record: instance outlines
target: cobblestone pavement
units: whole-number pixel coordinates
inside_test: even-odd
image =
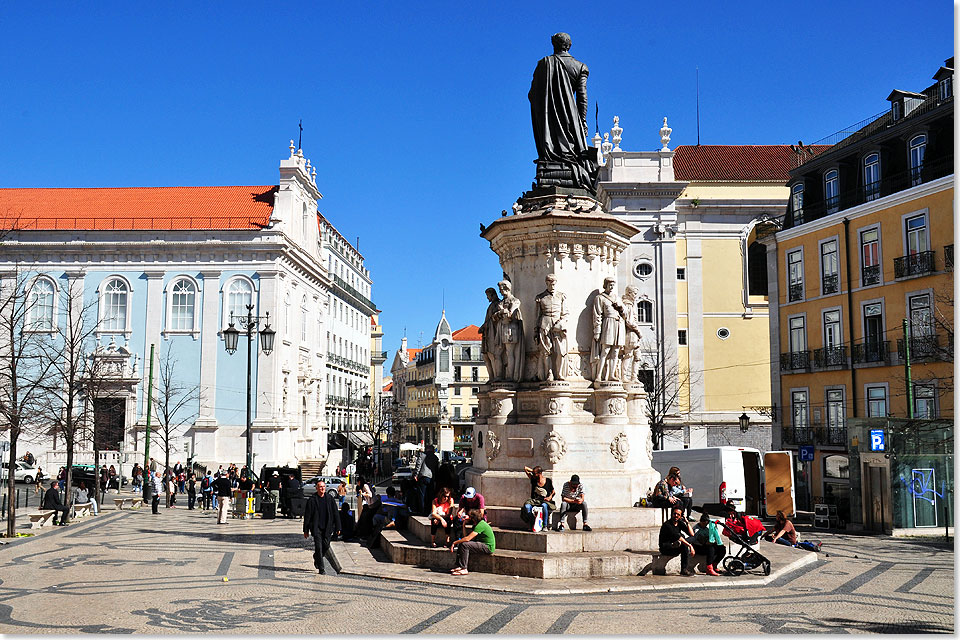
[[[499,593],[472,588],[422,584],[340,574],[316,575],[312,565],[312,544],[301,535],[299,520],[235,520],[218,527],[213,513],[178,508],[154,516],[148,510],[111,512],[63,527],[45,528],[36,536],[0,545],[0,633],[84,633],[371,634],[433,633],[598,634],[907,633],[954,631],[954,555],[952,547],[934,542],[833,534],[820,534],[825,549],[816,562],[763,586],[672,589],[649,592],[541,596]]]

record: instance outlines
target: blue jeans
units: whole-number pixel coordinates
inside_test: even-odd
[[[544,529],[549,528],[549,504],[545,502],[538,508],[542,509],[543,517],[543,523]],[[535,519],[535,513],[533,512],[534,506],[526,503],[523,508],[526,513],[530,516],[530,520],[531,526]]]

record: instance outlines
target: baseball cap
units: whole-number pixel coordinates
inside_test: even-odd
[[[579,484],[580,480],[579,475],[575,474],[573,474],[570,479],[570,482],[575,484]]]
[[[475,497],[476,493],[476,491],[474,487],[468,487],[464,493],[463,496],[468,499],[471,499]]]

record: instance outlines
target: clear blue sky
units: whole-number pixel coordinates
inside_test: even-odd
[[[497,258],[477,233],[531,185],[535,155],[526,96],[535,61],[551,52],[549,35],[562,29],[573,36],[572,54],[589,66],[590,125],[593,130],[593,101],[599,102],[601,131],[620,115],[625,150],[657,149],[659,127],[665,115],[674,129],[672,145],[696,143],[695,68],[699,65],[702,144],[780,144],[815,140],[884,109],[890,89],[921,90],[954,48],[953,5],[939,0],[912,3],[840,2],[751,2],[617,3],[523,2],[456,3],[334,2],[4,3],[0,8],[0,187],[62,187],[270,184],[278,180],[278,165],[303,118],[303,149],[318,171],[322,211],[350,240],[357,237],[374,279],[374,300],[382,310],[386,350],[396,350],[405,326],[412,345],[431,338],[445,296],[448,319],[455,328],[482,321],[486,289],[501,276]]]

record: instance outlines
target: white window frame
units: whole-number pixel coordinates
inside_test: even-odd
[[[924,227],[924,242],[920,252],[926,251],[930,251],[931,241],[930,234],[930,217],[928,208],[922,209],[903,214],[901,217],[901,232],[903,247],[903,256],[911,255],[909,243],[909,234],[907,228],[908,221],[918,218],[923,218]]]
[[[889,382],[874,382],[872,383],[864,383],[863,387],[864,409],[864,415],[867,417],[888,417],[890,414],[890,403]],[[870,416],[870,404],[869,389],[882,388],[884,391],[884,396],[885,416]]]
[[[24,330],[30,333],[53,335],[57,331],[58,293],[58,288],[55,280],[50,277],[45,275],[35,277],[27,291],[28,311],[28,315]],[[45,283],[51,287],[50,295],[51,299],[49,319],[49,327],[43,326],[38,328],[36,325],[38,317],[35,310],[39,308],[35,296],[35,288],[41,283]]]
[[[881,325],[885,327],[886,325],[887,316],[885,306],[885,298],[880,298],[860,301],[860,313],[861,329],[860,333],[862,341],[866,339],[866,334],[865,329],[866,325],[865,318],[865,307],[874,304],[879,304],[881,308]],[[886,339],[885,334],[880,337],[881,342]]]
[[[915,186],[922,183],[922,170],[924,162],[926,147],[928,143],[929,137],[926,132],[918,133],[908,141],[908,164],[910,171],[911,181],[911,185]],[[914,152],[918,150],[919,158],[919,163],[914,166]],[[919,138],[923,138],[921,142],[917,142]]]
[[[166,285],[164,292],[166,312],[165,311],[164,335],[171,334],[191,334],[195,339],[199,337],[200,327],[199,311],[201,310],[201,288],[197,280],[187,275],[177,275],[170,279]],[[173,328],[174,289],[179,282],[185,282],[193,286],[193,310],[191,327],[184,329],[177,329]]]
[[[649,325],[653,326],[656,310],[653,301],[646,297],[641,297],[641,299],[637,301],[637,319],[639,324]],[[641,313],[641,304],[645,304],[649,305],[650,311],[650,316],[648,320],[643,320]]]
[[[797,353],[809,350],[808,332],[806,312],[803,313],[788,315],[787,320],[788,337],[787,345],[789,353]],[[802,348],[798,349],[794,349],[792,338],[793,334],[793,327],[791,327],[792,321],[798,319],[802,320],[803,326],[802,325],[803,343]]]
[[[258,291],[255,280],[245,275],[235,275],[225,280],[221,290],[221,310],[222,316],[221,327],[225,328],[229,325],[230,321],[231,304],[230,300],[231,288],[234,283],[241,280],[250,286],[250,304],[254,305],[253,314],[257,315],[257,309]],[[245,318],[247,309],[241,305],[243,308],[239,310]]]
[[[922,387],[929,388],[931,392],[930,399],[932,406],[932,415],[920,419],[935,419],[939,417],[940,406],[938,400],[938,386],[935,380],[915,380],[913,383],[913,392],[911,396],[913,403],[913,414],[915,418],[919,418],[917,411],[917,402],[918,398],[917,391],[918,387]]]
[[[831,428],[840,429],[844,427],[846,423],[846,395],[845,386],[841,385],[824,387],[824,424],[827,429]],[[830,402],[829,398],[830,392],[837,392],[841,393],[840,408],[841,413],[838,425],[832,426],[830,420]]]
[[[788,304],[795,302],[800,302],[806,300],[805,289],[805,273],[804,250],[804,246],[799,246],[786,251],[785,256],[786,299]],[[799,269],[800,279],[799,283],[802,287],[800,299],[792,300],[790,297],[790,287],[793,283],[791,279],[791,256],[799,254]]]
[[[308,327],[309,313],[307,296],[303,294],[301,301],[301,320],[300,335],[302,344],[307,344],[309,337],[309,331]]]
[[[884,254],[883,247],[883,239],[881,223],[877,222],[856,229],[856,233],[859,273],[858,280],[860,288],[882,286],[884,282],[883,258]],[[863,233],[876,229],[877,233],[877,257],[879,268],[879,281],[875,284],[865,285],[863,281],[864,262],[863,249]]]
[[[808,387],[790,388],[790,412],[791,420],[790,424],[792,428],[812,429],[811,418],[811,412],[810,393]],[[795,393],[804,393],[806,397],[805,402],[805,424],[799,426],[796,422]]]
[[[827,331],[826,333],[827,324],[825,318],[825,314],[835,312],[839,314],[839,319],[837,324],[839,336],[839,342],[831,346],[841,346],[844,344],[843,321],[843,311],[841,306],[830,307],[822,308],[820,312],[822,336],[822,341],[821,343],[824,348],[830,347],[827,342]]]
[[[820,287],[821,295],[839,295],[842,292],[840,274],[840,260],[839,245],[840,247],[839,235],[836,235],[820,240],[818,244],[818,255],[820,278]],[[837,286],[837,292],[828,294],[823,291],[823,284],[825,273],[824,255],[823,246],[830,242],[835,242]]]
[[[805,186],[803,182],[798,182],[791,187],[790,194],[791,209],[793,215],[794,225],[804,223],[804,214],[803,210],[804,204],[804,196]]]
[[[833,167],[824,172],[824,201],[827,214],[833,213],[839,210],[839,168]],[[828,194],[828,186],[831,182],[834,184],[835,191],[833,204],[830,203],[830,197]],[[834,178],[829,178],[832,173]]]
[[[124,276],[117,274],[110,274],[102,279],[96,290],[98,301],[98,324],[96,332],[97,335],[106,334],[120,334],[126,336],[130,336],[132,332],[132,298],[134,290],[129,280]],[[105,309],[105,305],[106,287],[116,279],[126,285],[125,314],[124,326],[122,329],[112,328],[104,328],[106,320],[104,315]]]
[[[938,82],[938,91],[940,101],[945,100],[952,96],[952,76],[948,75]]]
[[[910,331],[911,339],[920,335],[928,336],[936,334],[936,319],[935,311],[936,299],[932,288],[918,290],[905,292],[905,306],[906,316],[910,322]],[[921,296],[927,296],[929,305],[929,322],[927,325],[928,332],[918,334],[912,313],[912,300]]]
[[[863,155],[860,165],[861,174],[864,182],[864,197],[867,202],[875,200],[881,197],[880,191],[882,176],[881,155],[879,150],[872,150]],[[872,191],[868,192],[867,171],[867,167],[876,165],[876,180],[869,183],[876,186]],[[872,156],[876,156],[876,162],[867,163]]]

